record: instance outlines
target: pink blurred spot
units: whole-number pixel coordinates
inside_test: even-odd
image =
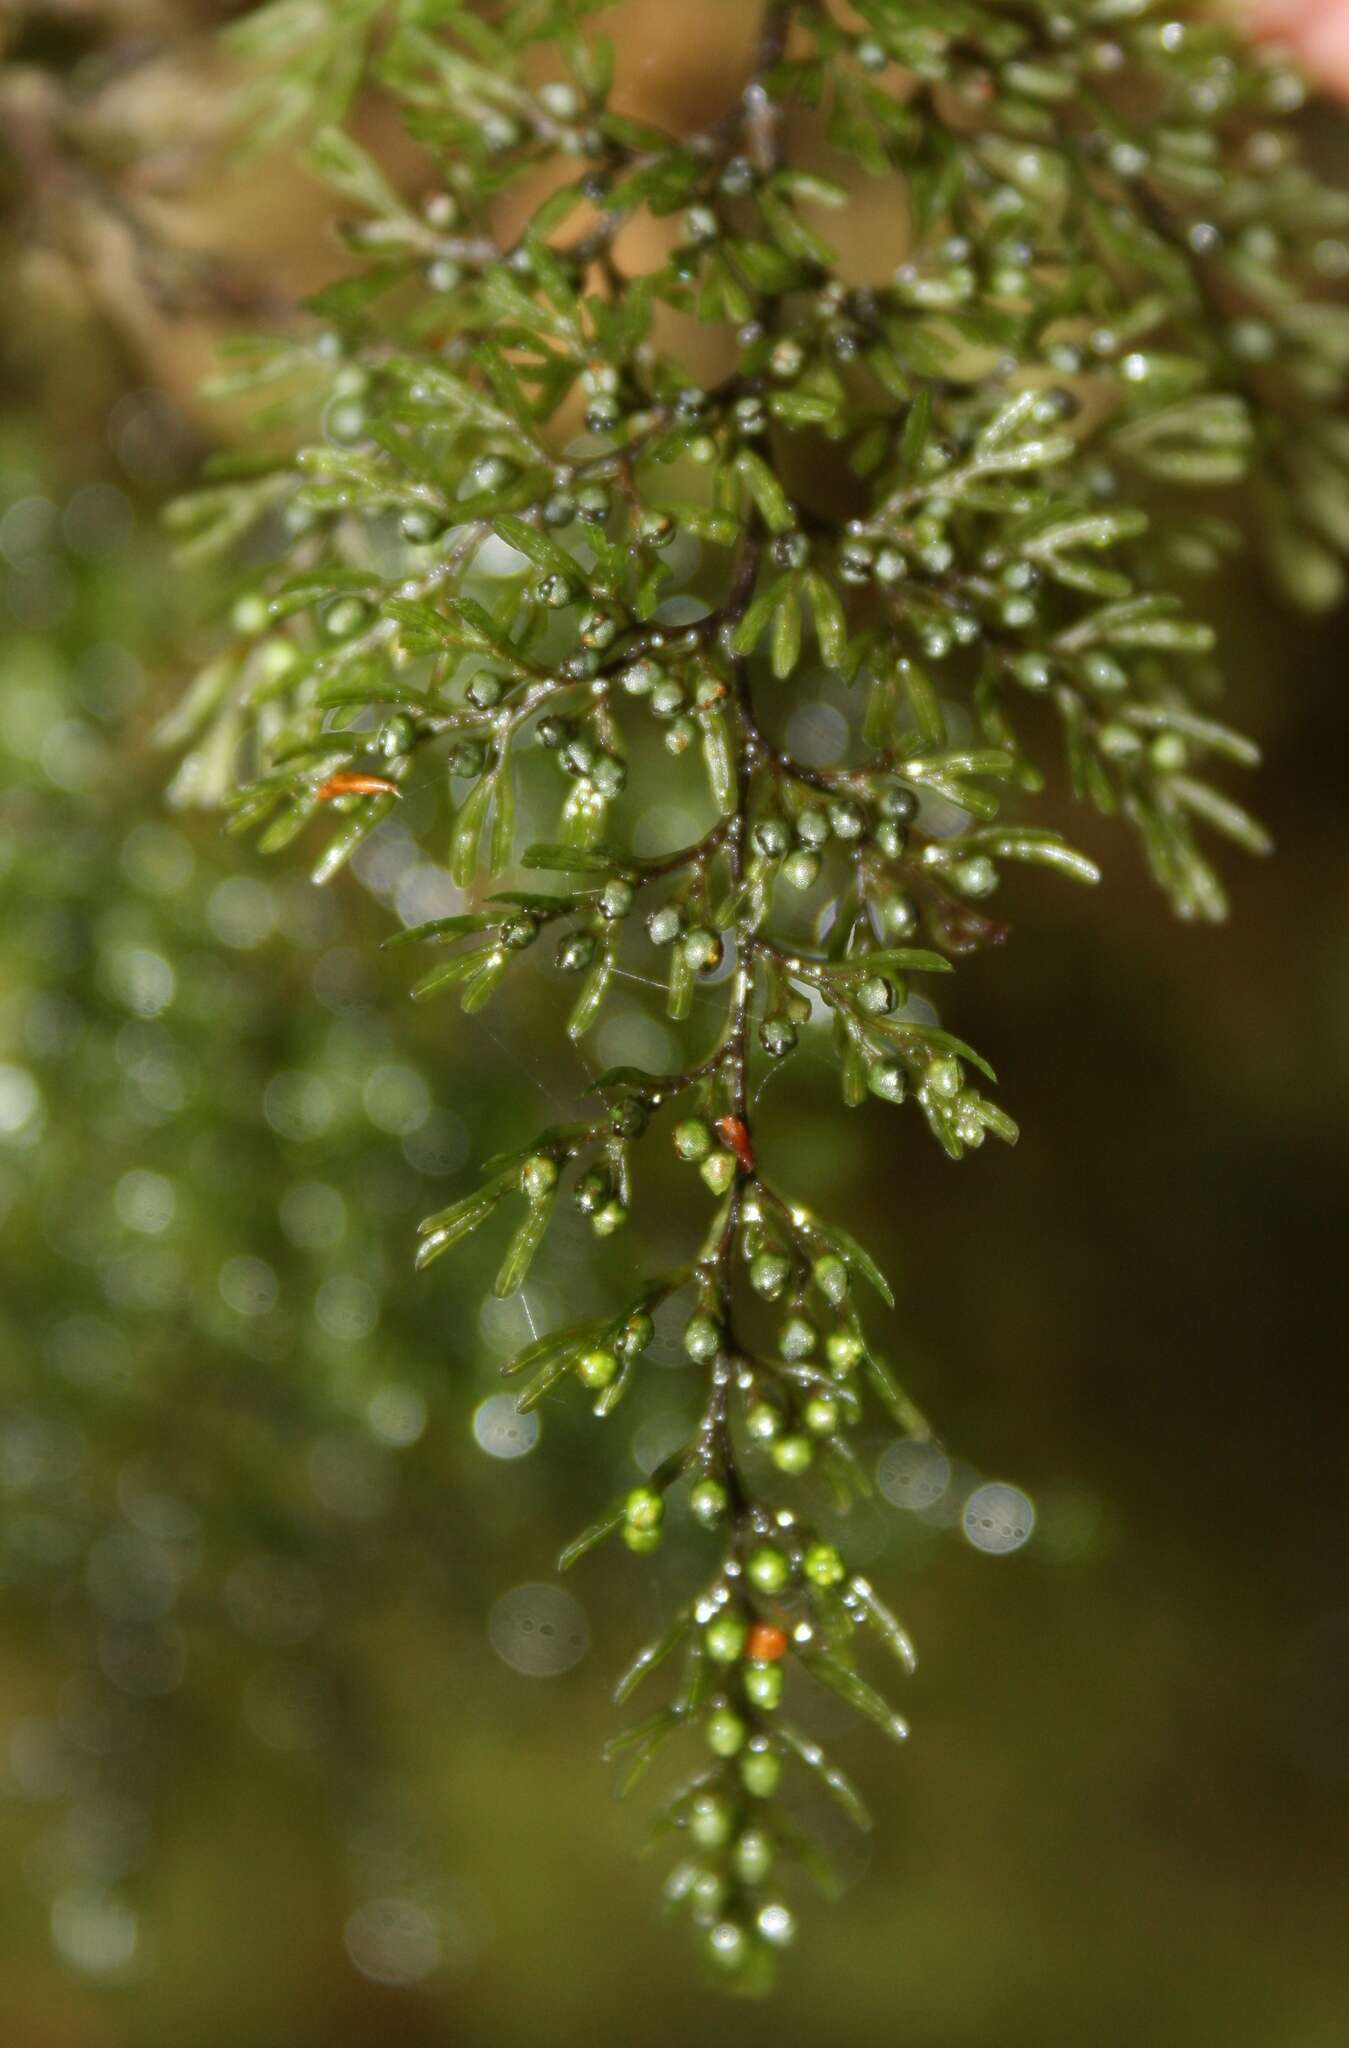
[[[1255,38],[1280,42],[1315,81],[1344,97],[1349,97],[1349,0],[1257,0],[1249,17]]]

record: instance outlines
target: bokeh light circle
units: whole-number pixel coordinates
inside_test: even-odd
[[[525,1583],[510,1590],[493,1605],[488,1622],[488,1637],[498,1656],[515,1671],[530,1677],[554,1677],[574,1667],[586,1654],[590,1641],[589,1621],[579,1602],[559,1587],[545,1583]]]
[[[1029,1497],[1017,1487],[1001,1482],[989,1482],[976,1487],[966,1499],[962,1515],[962,1527],[967,1540],[978,1549],[994,1555],[1010,1554],[1024,1546],[1032,1534],[1035,1523],[1035,1508]]]

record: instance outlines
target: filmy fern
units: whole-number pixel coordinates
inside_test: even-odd
[[[254,117],[269,136],[310,123],[309,162],[353,212],[344,234],[359,263],[313,301],[303,337],[241,344],[220,388],[261,391],[257,460],[227,464],[173,514],[189,558],[230,551],[241,567],[231,633],[170,722],[180,800],[223,802],[269,852],[324,832],[314,876],[327,882],[410,794],[414,833],[447,856],[464,907],[397,936],[429,959],[411,993],[478,1011],[542,956],[582,1039],[619,971],[662,972],[685,1049],[675,1072],[607,1071],[573,1120],[546,1129],[422,1227],[423,1267],[480,1230],[504,1233],[497,1294],[519,1290],[564,1200],[609,1237],[637,1208],[642,1141],[670,1143],[706,1187],[707,1211],[684,1255],[593,1317],[548,1331],[509,1365],[523,1408],[573,1392],[608,1417],[637,1381],[659,1317],[675,1314],[706,1391],[695,1434],[562,1553],[567,1566],[611,1534],[645,1554],[677,1516],[707,1531],[704,1581],[618,1687],[621,1700],[668,1658],[676,1674],[663,1702],[614,1741],[628,1784],[676,1737],[702,1755],[663,1812],[687,1846],[669,1882],[717,1971],[752,1989],[793,1930],[779,1869],[814,1854],[778,1790],[804,1772],[865,1824],[860,1798],[810,1734],[809,1678],[898,1740],[906,1732],[875,1667],[911,1663],[909,1640],[879,1593],[816,1524],[821,1480],[846,1500],[863,1482],[851,1442],[868,1403],[923,1434],[859,1296],[892,1297],[871,1256],[762,1165],[757,1070],[829,1041],[846,1103],[925,1124],[950,1157],[1017,1135],[982,1056],[935,1021],[930,992],[958,958],[1005,935],[987,906],[1010,862],[1090,884],[1098,871],[1031,807],[1061,759],[1075,794],[1125,820],[1182,917],[1221,917],[1224,892],[1200,838],[1212,831],[1258,853],[1266,835],[1214,775],[1255,762],[1254,746],[1215,717],[1214,635],[1198,587],[1242,540],[1233,509],[1247,507],[1278,578],[1301,604],[1334,601],[1349,533],[1349,430],[1331,417],[1349,359],[1349,325],[1326,285],[1346,270],[1345,205],[1302,168],[1287,124],[1301,90],[1195,9],[1137,1],[777,0],[763,9],[750,71],[705,129],[676,135],[634,114],[588,0],[471,7],[448,0],[281,0],[246,17],[237,37],[260,71]],[[845,283],[829,227],[879,183],[904,253]],[[400,105],[422,168],[394,175],[334,122],[366,87]],[[802,714],[825,704],[841,736],[823,747]],[[660,841],[661,818],[693,820],[682,844]]]

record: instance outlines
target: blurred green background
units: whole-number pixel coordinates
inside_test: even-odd
[[[1257,805],[1280,845],[1267,866],[1228,864],[1237,914],[1217,932],[1171,924],[1119,835],[1079,815],[1070,830],[1108,869],[1096,898],[1030,879],[1009,893],[1009,947],[961,968],[948,1019],[992,1053],[1024,1139],[951,1168],[908,1123],[846,1120],[819,1064],[779,1141],[897,1277],[906,1378],[951,1451],[946,1488],[934,1502],[871,1440],[884,1485],[857,1536],[920,1645],[904,1754],[828,1723],[879,1818],[871,1841],[838,1844],[850,1886],[842,1907],[813,1907],[776,2005],[712,2001],[653,1914],[657,1872],[633,1862],[642,1816],[612,1803],[600,1761],[610,1680],[692,1565],[690,1551],[588,1560],[540,1635],[555,1554],[623,1470],[649,1470],[697,1389],[673,1364],[605,1432],[560,1404],[533,1436],[491,1403],[514,1328],[501,1308],[482,1318],[471,1257],[413,1278],[408,1249],[417,1217],[467,1186],[475,1163],[575,1099],[587,1070],[538,1031],[549,989],[475,1020],[407,1005],[403,964],[375,950],[409,903],[428,916],[441,880],[392,833],[329,892],[165,806],[152,729],[198,654],[193,591],[168,565],[154,510],[220,433],[191,396],[219,314],[105,261],[98,181],[59,193],[13,181],[0,249],[6,297],[0,489],[0,2023],[19,2048],[336,2048],[348,2042],[465,2043],[902,2040],[908,2048],[1341,2047],[1349,1998],[1344,1919],[1349,1733],[1344,1247],[1349,1238],[1349,828],[1343,622],[1299,627],[1240,579],[1217,596],[1232,679],[1229,713],[1266,747]],[[240,296],[288,295],[332,268],[310,190],[272,165],[204,200],[150,190],[190,242],[247,251]],[[959,1505],[982,1478],[1012,1480],[1036,1505],[1034,1537],[1013,1556],[982,1556],[961,1537]],[[716,9],[685,19],[674,101],[708,90]],[[635,985],[603,1052],[629,1058],[663,1028]],[[154,80],[135,105],[188,120],[191,71]],[[543,1266],[528,1312],[548,1316],[581,1237]]]

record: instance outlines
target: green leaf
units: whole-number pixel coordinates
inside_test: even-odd
[[[847,638],[845,614],[840,597],[832,585],[819,572],[811,572],[806,579],[821,656],[828,666],[838,669],[843,663]]]
[[[893,1292],[883,1272],[862,1245],[845,1229],[835,1224],[826,1225],[812,1217],[808,1226],[811,1234],[821,1237],[832,1251],[842,1258],[851,1271],[856,1272],[870,1284],[888,1308],[893,1308],[895,1304]]]
[[[776,533],[786,532],[797,524],[795,512],[779,480],[763,459],[747,448],[736,457],[734,467],[747,488],[752,500],[770,531]]]
[[[910,1729],[904,1719],[894,1711],[880,1693],[845,1663],[825,1652],[802,1650],[800,1661],[809,1674],[832,1691],[855,1711],[869,1719],[893,1741],[906,1740]]]
[[[558,1558],[558,1571],[566,1571],[624,1524],[626,1513],[625,1497],[621,1496],[563,1549]]]
[[[494,1284],[494,1294],[500,1299],[517,1291],[523,1284],[548,1227],[555,1205],[555,1196],[550,1195],[530,1202],[525,1215],[516,1230]]]
[[[778,1722],[775,1731],[783,1742],[821,1783],[828,1794],[861,1832],[868,1832],[872,1825],[871,1816],[861,1796],[843,1771],[833,1764],[819,1744],[789,1723]]]
[[[432,969],[412,986],[410,993],[414,1001],[423,1000],[448,988],[464,983],[479,974],[487,962],[498,957],[501,951],[495,945],[466,952]]]
[[[626,871],[631,865],[621,853],[606,845],[586,847],[542,843],[531,846],[523,856],[523,865],[529,869],[563,872],[609,874],[615,870]]]
[[[492,522],[498,535],[542,570],[562,576],[577,589],[584,587],[586,579],[580,565],[545,532],[512,514],[500,513]]]
[[[639,1652],[615,1686],[613,1696],[615,1704],[622,1705],[630,1698],[642,1681],[674,1651],[688,1634],[692,1619],[690,1610],[684,1609],[679,1612],[670,1626],[662,1635]]]
[[[590,1027],[595,1020],[610,986],[616,963],[615,941],[607,938],[588,971],[575,1004],[567,1020],[567,1034],[574,1040],[579,1039]]]
[[[736,811],[738,796],[738,780],[735,747],[729,720],[724,710],[714,705],[700,714],[703,742],[703,751],[712,798],[719,814],[724,817],[732,816]]]
[[[456,816],[451,835],[449,869],[453,880],[461,888],[467,887],[473,880],[477,870],[481,837],[493,791],[493,776],[485,773],[471,788]]]
[[[774,676],[780,680],[787,678],[796,667],[800,653],[802,626],[801,603],[795,584],[791,583],[782,596],[774,615],[771,649],[771,663]]]
[[[486,1221],[506,1191],[505,1185],[493,1183],[419,1225],[421,1235],[415,1258],[416,1269],[422,1270],[447,1250],[460,1242]]]

